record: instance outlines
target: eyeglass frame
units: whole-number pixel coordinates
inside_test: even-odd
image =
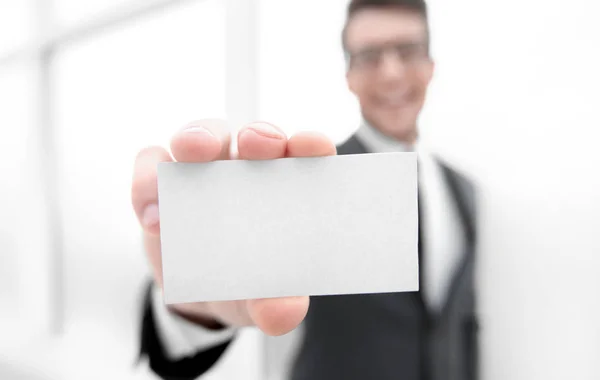
[[[431,60],[429,41],[424,41],[398,41],[388,42],[373,46],[368,46],[360,49],[356,52],[353,52],[348,49],[344,49],[344,53],[346,64],[346,68],[348,71],[357,69],[356,63],[356,57],[366,54],[371,54],[371,58],[364,56],[371,61],[362,64],[364,66],[358,66],[358,69],[367,72],[374,72],[380,65],[382,59],[391,49],[399,59],[407,66],[417,65]]]

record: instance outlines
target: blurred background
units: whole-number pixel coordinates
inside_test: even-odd
[[[360,122],[357,104],[346,88],[340,37],[347,0],[0,0],[0,343],[0,379],[153,379],[144,365],[136,365],[141,295],[149,274],[142,248],[139,229],[130,205],[130,185],[134,155],[147,144],[167,144],[173,131],[192,119],[211,117],[228,118],[238,125],[257,119],[272,121],[289,133],[317,128],[339,143],[355,131]],[[432,52],[438,67],[420,124],[424,143],[473,178],[481,193],[479,273],[483,379],[600,379],[600,111],[600,39],[600,5],[590,0],[453,0],[430,0]],[[217,367],[207,375],[208,379],[279,379],[293,336],[266,339],[253,330],[247,330]]]

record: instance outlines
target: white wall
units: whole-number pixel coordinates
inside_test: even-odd
[[[444,153],[466,169],[479,181],[482,191],[480,282],[484,332],[484,373],[488,379],[562,379],[566,378],[595,379],[600,377],[597,359],[600,355],[600,298],[600,243],[595,232],[600,228],[600,179],[597,168],[600,158],[596,145],[599,135],[600,117],[597,112],[600,56],[595,46],[600,46],[600,28],[592,16],[598,14],[599,5],[588,1],[521,1],[503,2],[480,1],[436,2],[432,4],[435,46],[440,68],[425,120],[429,139]]]

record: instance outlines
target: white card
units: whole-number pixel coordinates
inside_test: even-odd
[[[384,153],[308,158],[289,158],[260,161],[220,161],[208,163],[160,163],[158,169],[159,199],[165,303],[175,303],[279,297],[286,296],[382,293],[418,290],[418,250],[417,159],[415,153]]]

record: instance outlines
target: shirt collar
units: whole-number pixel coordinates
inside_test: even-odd
[[[362,144],[363,143],[368,150],[373,153],[407,152],[411,152],[415,151],[415,147],[400,141],[398,141],[385,135],[365,121],[364,121],[355,134]]]

